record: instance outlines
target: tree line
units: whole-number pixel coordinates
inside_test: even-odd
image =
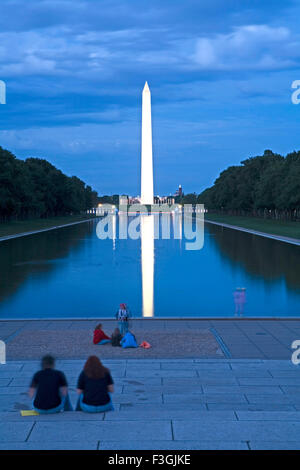
[[[117,194],[115,194],[111,196],[109,195],[100,196],[98,199],[100,204],[108,204],[118,206],[119,204],[119,195]]]
[[[289,153],[285,157],[270,150],[265,150],[263,155],[249,158],[243,161],[237,166],[232,166],[221,172],[212,187],[208,188],[196,197],[196,203],[202,203],[209,210],[235,215],[249,215],[279,219],[296,220],[300,219],[300,151]]]
[[[46,160],[38,158],[28,158],[24,161],[16,158],[12,153],[0,147],[0,221],[6,221],[14,219],[42,218],[78,214],[96,206],[98,202],[98,197],[97,192],[93,191],[91,187],[75,176],[69,177]]]

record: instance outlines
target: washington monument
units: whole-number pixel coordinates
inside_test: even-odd
[[[146,81],[143,91],[142,96],[142,137],[141,160],[141,204],[154,204],[153,176],[153,166],[152,143],[152,131],[151,108],[151,96],[149,87]]]

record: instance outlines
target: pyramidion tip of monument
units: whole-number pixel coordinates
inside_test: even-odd
[[[145,83],[145,85],[143,91],[148,92],[150,91],[147,80]]]

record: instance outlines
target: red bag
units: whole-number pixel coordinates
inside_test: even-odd
[[[143,349],[147,349],[151,348],[151,346],[147,341],[143,341],[140,345],[140,347],[145,348]]]

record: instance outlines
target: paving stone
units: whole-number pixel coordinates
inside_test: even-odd
[[[24,365],[24,361],[23,363],[16,363],[8,362],[5,364],[0,364],[0,369],[1,375],[2,375],[6,373],[14,373],[18,371],[21,371]]]
[[[127,441],[100,441],[99,450],[176,450],[244,450],[248,450],[247,444],[239,441],[218,442],[190,440],[191,441],[159,441],[155,440],[145,441],[146,440],[133,442],[126,440]]]
[[[203,389],[202,389],[201,385],[193,386],[184,386],[176,384],[178,386],[143,386],[138,387],[136,386],[124,386],[123,393],[153,393],[170,394],[191,393],[189,394],[198,393],[203,393]]]
[[[295,411],[296,407],[295,405],[287,404],[272,404],[264,402],[265,403],[250,403],[252,404],[240,403],[233,404],[227,403],[207,403],[207,409],[212,411],[217,410],[232,410],[239,411],[237,410],[252,411],[262,411],[260,412],[269,411]]]
[[[0,378],[0,387],[7,387],[11,381],[13,379],[5,378]]]
[[[229,376],[224,377],[218,374],[217,376],[213,375],[214,376],[207,376],[203,377],[203,376],[192,378],[180,378],[180,382],[177,378],[163,378],[162,381],[164,386],[171,386],[180,384],[183,387],[188,387],[193,386],[197,387],[203,385],[238,385],[238,381],[235,377]]]
[[[184,367],[185,370],[193,369],[198,370],[206,370],[217,371],[230,370],[230,364],[226,363],[218,363],[214,362],[210,363],[209,362],[201,363],[197,362],[193,363],[192,362],[189,364],[185,364]],[[162,363],[161,366],[162,370],[178,370],[178,364],[174,362],[175,363]]]
[[[59,321],[59,329],[65,329],[67,330],[73,326],[73,322],[71,321]],[[45,329],[53,329],[55,330],[57,325],[58,325],[56,321],[52,321],[52,322],[45,326]]]
[[[251,393],[258,394],[258,393],[265,394],[283,394],[283,392],[279,386],[266,386],[256,385],[252,386],[246,385],[247,386],[242,385],[238,385],[234,386],[230,385],[218,385],[214,386],[208,385],[203,385],[203,393],[232,393],[253,394]]]
[[[187,420],[200,419],[204,422],[214,420],[218,421],[237,420],[235,413],[232,411],[223,411],[191,410],[178,410],[170,409],[172,410],[163,409],[157,410],[155,406],[153,409],[147,409],[147,410],[140,408],[139,409],[133,408],[133,410],[123,409],[119,412],[107,413],[105,416],[105,420],[113,421],[122,420],[138,420],[142,421],[147,420],[163,420],[182,419]]]
[[[164,403],[186,403],[184,402],[193,403],[229,403],[233,404],[238,403],[247,403],[246,398],[241,394],[164,394],[163,397]]]
[[[297,404],[297,403],[293,405],[296,410],[299,411],[300,411],[300,404]]]
[[[33,426],[33,423],[27,422],[0,422],[0,442],[10,442],[25,441],[29,434]]]
[[[18,387],[10,386],[8,387],[0,387],[0,397],[3,395],[26,395],[26,389],[23,388],[25,387]],[[0,399],[1,401],[1,397]]]
[[[27,379],[28,382],[38,370],[38,369],[33,370],[35,371],[23,371],[11,372],[1,375],[1,370],[0,373],[0,377],[3,378],[18,378],[16,377],[23,378]]]
[[[12,411],[10,412],[0,412],[0,421],[5,422],[34,422],[47,421],[45,422],[78,421],[102,421],[104,418],[104,413],[86,413],[79,411],[71,411],[52,414],[45,414],[21,417],[20,411]],[[111,413],[119,412],[119,405],[114,405],[116,411],[112,411],[105,414],[109,415]]]
[[[19,328],[15,327],[3,327],[0,325],[1,330],[0,333],[0,339],[5,341],[6,342],[9,337],[13,335],[20,330]]]
[[[28,320],[23,322],[22,328],[25,330],[41,329],[41,330],[46,329],[50,325],[51,321],[47,320]]]
[[[197,361],[197,359],[193,358],[184,358],[186,359],[180,358],[174,358],[176,359],[168,358],[160,358],[159,361],[161,364],[166,363],[176,363],[183,364],[196,363]],[[219,361],[221,362],[225,360],[221,357],[217,359],[211,359],[205,358],[204,357],[203,362],[207,363],[212,361],[218,363]],[[130,362],[133,362],[133,360],[130,360]]]
[[[152,405],[154,404],[146,404],[148,403],[142,404],[140,403],[120,404],[120,411],[126,411],[130,410],[137,411],[159,411],[163,412],[168,411],[183,411],[185,412],[194,411],[194,412],[207,410],[207,407],[205,403],[197,403],[184,402],[180,403],[163,403]]]
[[[14,442],[0,443],[0,450],[21,450],[19,451],[28,450],[28,451],[35,450],[98,450],[98,441],[95,440],[94,442],[89,442],[85,441],[83,442],[63,441],[65,442],[45,441],[36,443],[30,442]]]
[[[93,331],[97,323],[97,320],[93,321],[89,321],[89,320],[87,321],[74,321],[70,328],[71,329],[73,330],[80,329],[80,330],[85,329]],[[103,320],[103,327],[105,322]]]
[[[1,395],[0,404],[0,411],[13,411],[25,409],[30,409],[31,407],[32,402],[29,398],[26,393],[25,394],[21,396],[17,395]]]
[[[274,377],[284,377],[299,378],[300,376],[300,371],[297,369],[286,370],[282,369],[277,369],[273,368],[275,369],[269,370],[270,374]]]
[[[300,450],[300,443],[298,442],[284,441],[279,442],[273,441],[249,441],[249,446],[251,450]]]
[[[225,421],[221,424],[217,422],[206,423],[203,427],[201,420],[185,421],[179,421],[173,420],[174,440],[188,440],[197,436],[197,439],[209,441],[220,441],[225,442],[226,440],[237,441],[249,441],[253,440],[260,441],[268,441],[272,436],[272,441],[276,442],[281,441],[294,441],[299,442],[300,422],[283,422],[269,421],[265,422],[259,421],[248,421],[246,426],[244,421]]]
[[[232,375],[233,376],[237,378],[250,377],[248,378],[255,377],[271,377],[273,376],[269,370],[263,370],[259,369],[255,370],[244,368],[246,369],[234,370],[231,371]]]
[[[294,365],[291,361],[292,360],[278,360],[274,361],[270,360],[263,360],[262,363],[266,368],[271,369],[287,369],[298,370],[300,374],[300,370],[299,367]]]
[[[238,420],[245,421],[278,421],[282,422],[287,421],[300,421],[300,411],[274,411],[267,412],[245,411],[238,411],[236,412]]]
[[[300,378],[282,377],[272,377],[267,378],[257,377],[254,377],[250,378],[238,378],[237,380],[240,385],[251,385],[249,386],[255,385],[262,386],[266,385],[266,386],[270,385],[272,386],[276,385],[280,386],[287,385],[299,385],[300,387]]]
[[[142,377],[175,377],[179,379],[179,378],[184,377],[196,377],[197,375],[196,371],[194,370],[144,370],[141,369],[137,370],[127,370],[126,373],[126,377],[133,377],[137,378]]]
[[[300,395],[275,394],[271,395],[271,394],[267,395],[263,394],[259,395],[253,394],[246,395],[246,396],[249,403],[264,403],[264,402],[276,404],[300,404]]]
[[[281,387],[284,392],[284,393],[293,395],[296,394],[300,394],[300,384],[299,386],[295,385],[282,385]]]
[[[57,368],[60,367],[70,366],[75,365],[83,368],[86,361],[85,359],[61,359],[56,361],[56,364]],[[105,366],[113,365],[120,366],[124,366],[128,363],[126,359],[105,359],[102,361]]]
[[[264,370],[267,371],[276,367],[273,365],[272,367],[272,362],[271,360],[269,365],[265,363],[260,364],[250,363],[241,364],[231,363],[231,369],[235,372],[243,372],[247,369],[247,372],[260,371]]]
[[[133,393],[113,394],[112,399],[113,403],[132,403],[136,402],[145,403],[151,403],[155,404],[158,403],[162,403],[162,394],[158,393],[155,393],[147,394],[143,392],[141,393]]]
[[[135,372],[137,367],[141,368],[144,370],[150,371],[155,370],[160,370],[161,368],[161,364],[162,363],[158,362],[145,363],[144,362],[140,364],[136,363],[135,364],[129,363],[127,365],[127,371],[130,371]],[[178,365],[177,366],[178,368]]]
[[[256,359],[265,358],[266,356],[260,351],[256,349],[252,350],[251,349],[248,345],[241,345],[240,348],[235,348],[233,343],[226,346],[230,349],[231,357],[234,359],[238,359],[242,357],[244,357]]]
[[[198,320],[188,320],[185,322],[187,326],[188,327],[192,329],[196,329],[200,328],[201,329],[205,328],[206,329],[211,327],[211,322],[206,320],[202,320],[200,323]]]
[[[59,444],[58,449],[76,448],[79,442],[87,443],[87,448],[108,448],[113,445],[112,449],[121,449],[120,444],[126,448],[152,448],[157,441],[174,443],[171,431],[171,421],[178,424],[176,430],[182,432],[180,426],[187,423],[187,430],[191,430],[190,423],[196,423],[190,436],[180,436],[174,449],[207,448],[240,448],[248,448],[247,441],[253,442],[253,446],[263,443],[283,445],[290,445],[296,442],[294,437],[300,431],[300,368],[293,366],[290,361],[253,359],[221,359],[214,359],[185,359],[181,361],[167,359],[161,360],[109,360],[104,363],[112,370],[116,391],[113,395],[114,412],[92,415],[79,412],[70,412],[21,418],[19,410],[31,408],[31,401],[27,395],[30,378],[40,367],[39,361],[11,361],[4,371],[0,365],[0,424],[12,426],[34,426],[28,442],[24,442],[30,433],[8,442],[7,446],[12,448],[47,449]],[[57,363],[57,368],[65,372],[69,385],[71,403],[75,406],[77,399],[76,389],[77,378],[85,361],[64,360]],[[136,438],[129,437],[127,442],[121,439],[124,426],[120,426],[119,421],[129,429],[134,422]],[[140,440],[140,430],[148,422],[153,423],[147,429],[147,435]],[[209,433],[205,435],[197,432],[200,421],[203,429]],[[236,427],[228,428],[237,423],[244,426],[243,433]],[[75,442],[73,438],[73,428],[75,432]],[[114,426],[104,429],[105,425]],[[118,373],[127,375],[118,377]],[[156,434],[161,427],[161,434]],[[213,440],[214,432],[217,440]],[[5,441],[0,449],[5,447]]]
[[[158,377],[146,377],[132,378],[128,378],[124,377],[126,378],[118,378],[117,382],[119,383],[117,384],[130,385],[136,385],[140,386],[147,385],[161,385],[162,383],[162,378]]]
[[[33,429],[29,438],[29,442],[41,442],[46,441],[69,442],[71,436],[73,442],[82,441],[80,442],[98,440],[116,440],[120,442],[126,437],[129,441],[139,440],[141,436],[141,431],[145,440],[152,440],[154,436],[158,440],[172,440],[171,422],[165,421],[150,421],[144,422],[141,430],[141,423],[137,421],[123,421],[122,426],[117,422],[110,421],[72,422],[38,422]],[[11,423],[14,425],[17,423]]]

